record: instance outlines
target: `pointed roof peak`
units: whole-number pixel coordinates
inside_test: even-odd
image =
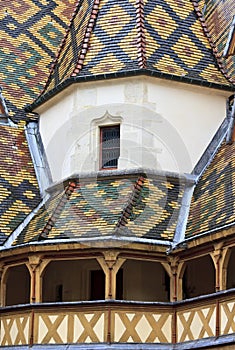
[[[201,12],[196,1],[182,0],[159,0],[155,1],[149,0],[86,0],[81,0],[76,3],[70,23],[51,69],[49,78],[45,87],[38,100],[29,108],[33,108],[73,82],[79,80],[88,80],[136,74],[147,74],[164,78],[229,90],[233,89],[232,85],[227,76],[223,65],[210,38]]]

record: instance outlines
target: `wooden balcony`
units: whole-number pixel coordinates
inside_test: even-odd
[[[0,346],[8,346],[41,344],[108,343],[153,343],[164,344],[181,343],[214,337],[218,337],[235,333],[235,288],[231,290],[174,303],[159,303],[120,301],[111,300],[86,302],[54,303],[29,304],[20,306],[5,307],[0,309],[1,327]]]

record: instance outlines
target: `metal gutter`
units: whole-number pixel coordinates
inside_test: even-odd
[[[211,162],[220,147],[226,136],[228,132],[229,122],[229,117],[227,114],[227,116],[223,121],[216,133],[201,157],[195,166],[191,174],[196,176],[198,180]]]
[[[186,185],[183,196],[180,208],[178,220],[172,245],[170,249],[170,250],[167,251],[168,254],[178,246],[182,243],[184,243],[185,237],[186,228],[187,226],[189,213],[190,209],[191,201],[196,184],[196,181],[193,185],[191,184]]]
[[[158,245],[165,246],[167,250],[170,247],[172,243],[171,241],[165,241],[157,239],[151,239],[132,236],[114,234],[103,237],[99,236],[94,237],[74,238],[70,237],[61,239],[48,238],[41,241],[35,242],[35,241],[22,244],[14,246],[11,246],[9,242],[13,242],[14,240],[22,231],[30,221],[36,214],[44,203],[45,205],[44,200],[25,220],[19,227],[19,229],[15,230],[11,236],[7,239],[6,243],[2,246],[0,246],[0,251],[3,250],[20,248],[32,246],[41,246],[58,245],[66,243],[72,244],[75,243],[80,243],[95,247],[98,244],[108,242],[114,243],[117,246],[121,246],[126,245],[132,243],[136,243],[152,245]],[[10,239],[15,233],[14,239],[10,240]],[[29,218],[26,223],[26,219]],[[107,243],[105,247],[108,247]]]
[[[205,236],[208,236],[210,234],[216,233],[216,232],[231,228],[235,226],[235,221],[233,222],[228,224],[222,225],[224,226],[217,227],[213,229],[207,231],[201,232],[203,233],[193,235],[185,239],[184,242],[188,242],[196,239],[201,238]]]

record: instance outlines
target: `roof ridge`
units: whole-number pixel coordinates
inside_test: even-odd
[[[134,185],[133,191],[132,191],[125,207],[123,210],[122,214],[117,223],[116,226],[118,229],[121,225],[122,227],[126,225],[131,214],[132,210],[140,196],[143,186],[144,183],[146,179],[144,176],[139,176]]]
[[[57,52],[53,61],[50,68],[48,77],[43,89],[42,90],[37,98],[37,99],[42,95],[43,95],[50,83],[51,77],[54,71],[54,69],[58,61],[64,47],[67,38],[71,29],[72,24],[74,19],[78,12],[80,3],[81,3],[81,0],[77,0],[76,4],[75,2],[74,10],[70,18],[69,22],[70,22],[67,28],[64,36],[63,39],[62,39]]]
[[[90,17],[85,31],[84,38],[82,45],[81,52],[79,53],[77,62],[73,71],[71,75],[73,78],[73,76],[77,76],[81,70],[83,66],[83,65],[89,45],[88,45],[95,23],[99,10],[99,5],[101,0],[94,0],[94,2],[91,11]]]
[[[192,3],[194,8],[202,27],[204,33],[211,47],[212,51],[217,63],[219,68],[221,72],[224,76],[230,83],[234,84],[234,82],[229,76],[227,73],[227,70],[224,62],[222,58],[218,53],[218,50],[213,41],[210,34],[209,33],[205,19],[201,10],[199,7],[198,1],[194,0],[192,0]]]
[[[39,235],[38,239],[39,241],[47,238],[50,232],[63,209],[67,200],[69,200],[77,185],[77,182],[75,181],[70,181],[68,185],[65,189],[64,193],[60,199],[59,202],[56,207],[52,213],[52,214],[48,220],[42,231]]]
[[[144,7],[144,0],[136,0],[136,17],[137,37],[137,58],[139,66],[139,67],[144,69],[147,67],[146,62],[147,62],[146,53],[146,38],[145,34]]]

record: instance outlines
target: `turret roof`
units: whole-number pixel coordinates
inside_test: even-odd
[[[197,84],[230,90],[232,86],[215,48],[207,33],[201,11],[196,1],[182,0],[159,0],[155,1],[149,0],[108,0],[104,1],[96,0],[80,0],[77,4],[69,27],[61,43],[60,48],[52,65],[50,75],[45,87],[39,98],[31,107],[33,108],[75,81],[94,79],[104,79],[110,77],[138,74],[145,74]]]
[[[27,104],[31,104],[31,109],[71,83],[82,80],[110,78],[120,76],[143,74],[227,90],[234,90],[235,69],[234,58],[222,58],[223,51],[235,9],[233,0],[222,2],[218,0],[208,1],[204,12],[204,0],[195,1],[185,0],[81,0],[76,2],[71,0],[22,0],[18,2],[3,0],[0,15],[0,80],[10,117],[19,125],[0,125],[1,146],[0,163],[0,221],[1,225],[0,244],[4,243],[11,234],[15,230],[40,202],[40,193],[25,136],[23,120],[28,119],[23,109]],[[123,184],[124,177],[100,180],[94,184],[77,181],[72,195],[63,202],[68,193],[62,188],[43,206],[24,229],[20,231],[13,244],[22,244],[37,240],[40,235],[48,238],[67,238],[94,235],[94,224],[97,229],[95,234],[102,235],[109,230],[142,238],[173,242],[185,187],[172,177],[144,179],[137,202],[132,202],[138,177],[133,177]],[[185,238],[191,238],[234,224],[234,191],[231,185],[234,181],[234,145],[223,143],[218,153],[201,178],[195,190]],[[96,212],[91,208],[87,211],[88,206],[87,199],[81,200],[85,193],[93,197],[97,205]],[[136,227],[133,218],[141,214],[142,209],[146,217],[141,223],[140,227]],[[115,192],[120,198],[119,208],[112,208]],[[99,207],[103,209],[104,197],[110,206],[102,215]],[[60,42],[60,48],[49,73],[49,67]],[[55,224],[51,225],[54,213],[59,214]],[[33,102],[40,93],[39,99]],[[71,230],[67,230],[70,222]],[[58,209],[62,202],[63,208]],[[81,217],[74,215],[79,212]],[[78,231],[78,224],[82,230]]]
[[[169,242],[173,241],[183,195],[186,183],[185,179],[166,176],[153,176],[140,173],[126,174],[121,175],[105,176],[81,179],[72,179],[65,186],[65,190],[62,184],[53,189],[52,196],[38,212],[28,225],[12,244],[15,245],[38,241],[47,242],[56,239],[88,240],[108,238],[125,240],[132,243],[137,239],[158,241]]]

